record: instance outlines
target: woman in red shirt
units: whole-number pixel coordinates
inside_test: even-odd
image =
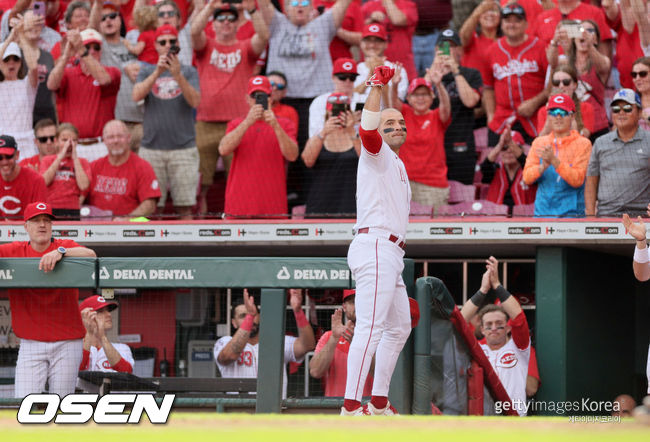
[[[485,71],[490,69],[486,59],[486,48],[490,46],[499,36],[500,22],[500,9],[498,4],[491,0],[485,0],[477,6],[462,26],[459,33],[464,51],[464,55],[461,61],[461,65],[467,67],[476,69],[480,72],[483,79],[487,78]]]
[[[69,123],[62,123],[57,130],[57,154],[44,157],[41,161],[39,169],[45,181],[48,192],[48,200],[53,208],[54,215],[58,218],[79,219],[80,205],[90,189],[91,170],[89,162],[85,159],[78,157],[76,150],[78,135],[77,127]]]

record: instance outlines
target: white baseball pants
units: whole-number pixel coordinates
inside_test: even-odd
[[[351,243],[348,253],[348,264],[356,281],[356,292],[355,301],[356,321],[353,338],[348,355],[347,377],[345,398],[360,401],[373,356],[375,356],[375,366],[372,396],[387,396],[392,375],[399,355],[411,331],[411,324],[409,302],[402,276],[404,251],[396,244],[384,238],[379,238],[371,234],[358,234]]]
[[[68,394],[74,393],[79,367],[83,353],[83,339],[49,342],[21,339],[15,374],[15,397],[22,398],[31,393],[42,393],[45,389],[46,381],[49,382],[49,392],[58,394],[61,398]]]

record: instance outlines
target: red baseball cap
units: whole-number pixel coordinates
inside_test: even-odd
[[[155,32],[155,39],[158,39],[159,36],[164,35],[169,35],[178,36],[178,30],[174,26],[167,24],[158,27]]]
[[[363,28],[362,33],[362,38],[369,37],[376,37],[385,41],[389,40],[388,39],[387,34],[385,27],[381,24],[377,23],[370,23]]]
[[[513,131],[515,130],[511,131],[511,137],[512,141],[520,146],[524,146],[526,144],[524,139],[522,135],[517,131]]]
[[[411,81],[409,85],[407,93],[410,94],[414,92],[418,87],[424,86],[428,88],[430,90],[432,90],[432,85],[426,79],[419,77],[421,78],[416,78]]]
[[[14,137],[10,135],[0,135],[0,154],[7,155],[13,155],[17,149],[17,145],[16,141]]]
[[[420,317],[420,313],[419,306],[418,302],[413,298],[409,297],[409,301],[410,311],[412,321],[411,326],[412,324],[412,328],[414,328],[418,325]]]
[[[356,292],[356,290],[354,289],[348,289],[343,291],[343,301],[345,302],[346,299],[351,296],[355,296]]]
[[[92,43],[97,43],[101,45],[102,43],[102,37],[100,33],[95,30],[91,28],[87,28],[80,33],[81,38],[84,45]]]
[[[326,110],[331,110],[333,106],[334,103],[340,103],[349,104],[350,102],[350,97],[345,94],[336,92],[331,94],[327,97]]]
[[[85,299],[79,306],[79,310],[80,312],[87,308],[92,308],[93,311],[97,311],[103,308],[108,307],[109,311],[115,310],[118,306],[118,304],[114,302],[109,302],[103,297],[98,295],[94,295]]]
[[[356,61],[350,58],[338,58],[334,63],[333,67],[332,74],[353,74],[358,75]]]
[[[114,3],[110,1],[105,1],[104,3],[103,1],[102,8],[104,8],[113,9],[114,11],[119,12],[119,6]]]
[[[251,78],[248,83],[248,89],[247,94],[250,95],[257,91],[261,91],[267,94],[271,94],[272,90],[270,82],[266,76],[262,76],[258,75]]]
[[[24,211],[24,221],[27,221],[41,214],[45,214],[49,215],[52,219],[56,219],[52,212],[52,209],[50,205],[44,202],[35,202],[28,205],[27,206]]]
[[[572,98],[565,94],[557,94],[550,97],[546,106],[547,110],[559,108],[569,112],[575,112],[575,105]]]

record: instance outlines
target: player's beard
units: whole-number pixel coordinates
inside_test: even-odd
[[[257,336],[259,332],[259,325],[255,324],[254,324],[249,336],[251,338],[253,338]]]

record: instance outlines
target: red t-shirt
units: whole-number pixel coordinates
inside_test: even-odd
[[[40,156],[41,155],[37,154],[31,157],[27,158],[26,158],[20,161],[19,164],[21,167],[29,167],[37,172],[39,171],[40,161]]]
[[[533,97],[541,92],[544,88],[547,61],[544,44],[537,38],[529,38],[518,46],[513,47],[508,44],[504,36],[492,44],[487,50],[487,58],[490,68],[483,79],[485,86],[494,88],[496,107],[494,117],[488,128],[497,133],[501,133],[506,124],[509,117],[515,116],[530,136],[537,136],[537,132],[534,118],[527,118],[516,114],[516,110],[522,102]]]
[[[590,4],[580,2],[577,7],[566,16],[563,16],[557,7],[543,12],[534,19],[529,18],[528,20],[532,30],[534,30],[534,35],[538,36],[543,42],[545,46],[549,44],[553,37],[558,23],[563,19],[578,20],[582,20],[591,19],[596,23],[600,31],[601,41],[612,40],[613,36],[610,28],[606,21],[605,13],[599,8]]]
[[[272,110],[277,117],[282,117],[286,118],[290,120],[294,123],[295,127],[298,127],[299,123],[299,117],[297,111],[292,106],[286,105],[282,103],[276,103],[272,108]]]
[[[83,338],[86,332],[78,308],[78,289],[67,288],[65,289],[8,289],[12,318],[12,327],[16,336],[26,339],[48,342]],[[54,239],[49,247],[43,252],[37,252],[26,241],[16,242],[0,245],[0,257],[9,258],[34,258],[39,257],[61,246],[67,248],[81,247],[73,240]],[[34,272],[40,271],[35,267]]]
[[[23,220],[23,208],[32,202],[47,201],[47,193],[45,183],[39,173],[30,168],[25,167],[21,167],[19,174],[12,182],[6,182],[0,175],[0,216],[6,218]]]
[[[199,76],[201,95],[201,100],[197,110],[197,121],[218,121],[225,122],[244,115],[248,112],[248,105],[245,100],[248,81],[252,74],[258,55],[253,51],[250,39],[226,46],[219,44],[213,39],[208,39],[205,47],[200,51],[195,51],[197,69]]]
[[[145,200],[152,198],[159,198],[161,194],[154,170],[148,162],[140,158],[137,154],[131,153],[128,160],[120,166],[111,165],[107,156],[91,162],[92,178],[87,204],[95,206],[103,210],[111,210],[115,216],[128,215]]]
[[[361,9],[361,2],[358,0],[354,0],[347,9],[342,22],[341,27],[342,29],[354,32],[361,32],[363,28],[364,22]],[[339,58],[353,58],[352,54],[350,51],[350,45],[340,38],[335,36],[329,46],[332,62]],[[313,7],[317,8],[322,5],[327,11],[335,4],[335,0],[313,0]]]
[[[155,30],[148,30],[140,33],[138,37],[138,42],[145,42],[145,46],[143,50],[138,57],[138,60],[143,61],[150,64],[157,64],[159,56],[155,48]]]
[[[408,104],[402,106],[402,111],[408,131],[406,141],[399,150],[399,157],[403,161],[409,179],[432,187],[443,188],[448,188],[446,157],[444,147],[444,132],[451,122],[451,117],[444,123],[440,120],[439,109],[432,110],[423,115],[416,115],[414,111]]]
[[[488,72],[491,68],[488,63],[486,47],[487,48],[495,42],[487,37],[474,32],[470,41],[464,50],[464,54],[461,60],[461,65],[466,67],[475,69],[480,72],[482,79],[485,79],[488,74]]]
[[[65,157],[61,162],[56,172],[53,180],[47,188],[48,192],[47,200],[52,207],[58,209],[80,209],[79,196],[88,194],[89,188],[82,192],[77,185],[73,159],[69,157]],[[40,169],[41,173],[45,173],[58,156],[50,155],[43,158],[40,165]],[[90,164],[85,158],[79,158],[83,168],[90,181],[92,174]]]
[[[623,88],[629,88],[635,91],[635,87],[631,75],[632,68],[635,60],[644,56],[643,50],[641,44],[638,26],[635,24],[632,33],[628,33],[621,24],[621,20],[618,20],[613,29],[617,32],[616,53],[615,60],[614,60],[620,74],[620,81]]]
[[[257,121],[248,129],[234,152],[231,168],[228,177],[225,194],[225,205],[224,210],[227,215],[248,216],[286,214],[288,210],[286,190],[285,159],[281,152],[277,138],[271,126],[262,121]],[[297,128],[290,120],[281,117],[277,118],[280,125],[291,139],[296,140]],[[244,119],[238,118],[228,122],[226,133],[233,131]]]
[[[341,397],[345,396],[347,373],[347,361],[350,343],[341,336],[334,352],[334,356],[331,362],[328,370],[322,380],[325,385],[325,397]],[[327,330],[321,337],[318,342],[314,352],[315,355],[319,353],[329,340],[332,332]],[[364,385],[363,396],[370,396],[372,392],[373,377],[370,372]]]
[[[363,4],[361,8],[364,19],[368,19],[373,11],[379,11],[383,13],[387,16],[383,22],[388,34],[388,45],[384,54],[388,60],[402,63],[407,73],[409,79],[418,78],[415,68],[412,47],[412,40],[418,20],[417,6],[410,0],[395,0],[395,6],[406,15],[407,23],[405,26],[394,26],[390,21],[380,0],[370,0]]]
[[[103,66],[111,78],[111,82],[105,86],[101,86],[92,76],[83,74],[80,64],[74,67],[65,69],[57,94],[62,100],[62,105],[65,121],[74,124],[79,131],[79,139],[99,137],[106,123],[114,118],[114,111],[121,78],[120,69],[113,67]]]

